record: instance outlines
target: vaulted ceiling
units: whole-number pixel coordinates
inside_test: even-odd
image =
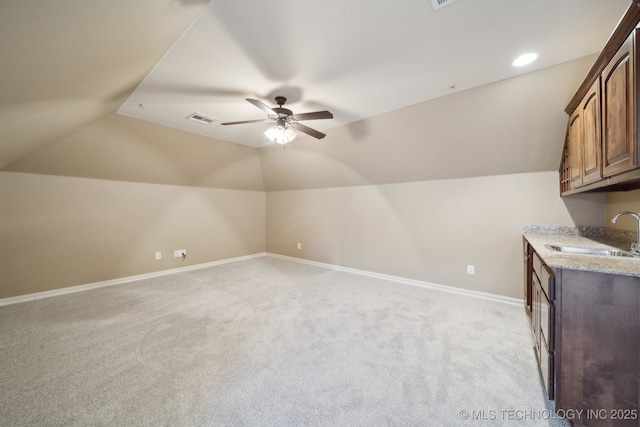
[[[631,1],[625,0],[457,0],[435,12],[429,0],[411,0],[402,4],[376,0],[333,1],[167,0],[55,0],[3,0],[0,9],[0,170],[16,171],[201,186],[270,189],[370,183],[515,172],[554,168],[559,148],[548,155],[535,152],[536,144],[560,144],[511,120],[500,122],[516,105],[539,119],[533,129],[547,125],[546,109],[553,108],[553,137],[561,138],[562,105],[575,87],[564,87],[579,81],[590,65],[588,56],[598,53]],[[336,119],[306,123],[328,134],[321,142],[302,136],[284,150],[265,145],[264,124],[224,127],[218,122],[264,118],[264,113],[243,100],[249,96],[269,104],[276,94],[289,97],[288,107],[297,112],[329,109]],[[447,173],[437,167],[447,158],[466,149],[487,160],[482,168],[470,164],[452,165]],[[509,64],[518,54],[536,50],[539,60],[518,70]],[[219,120],[208,126],[184,119],[196,110]],[[322,176],[309,168],[319,156],[331,172]],[[512,166],[493,162],[497,150],[507,150]],[[534,85],[546,85],[542,99],[526,99],[540,90]],[[512,141],[520,128],[522,137]]]
[[[292,0],[273,2],[249,0],[213,1],[207,6],[119,109],[120,114],[223,140],[259,147],[270,143],[261,133],[271,125],[220,126],[219,122],[266,118],[266,114],[245,101],[246,97],[255,98],[273,106],[275,95],[288,98],[286,106],[296,112],[331,110],[335,119],[307,122],[315,128],[326,130],[432,99],[575,59],[598,52],[630,0],[536,0],[457,0],[435,11],[430,0],[413,0],[400,2],[361,0],[320,2]],[[539,60],[527,67],[517,68],[510,64],[518,55],[532,51],[540,53]],[[210,126],[184,119],[196,111],[218,120]]]

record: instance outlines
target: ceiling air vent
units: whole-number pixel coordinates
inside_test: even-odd
[[[431,0],[432,6],[434,10],[437,10],[454,2],[456,0]]]
[[[196,112],[187,117],[187,119],[188,119],[205,124],[210,124],[213,122],[217,120],[212,117],[208,116],[201,113]]]

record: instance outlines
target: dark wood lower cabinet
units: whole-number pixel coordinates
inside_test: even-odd
[[[571,420],[574,426],[640,426],[640,277],[611,274],[560,268],[548,268],[528,242],[524,244],[525,254],[525,290],[529,293],[525,297],[525,306],[531,317],[535,346],[534,350],[539,364],[541,376],[550,399],[555,399],[556,412],[573,416]]]
[[[554,373],[555,367],[555,305],[554,301],[555,295],[555,277],[552,271],[545,265],[525,237],[524,242],[524,270],[525,309],[531,317],[531,331],[533,335],[534,350],[538,364],[543,383],[549,399],[553,399],[555,394],[555,377]]]
[[[557,269],[556,274],[556,410],[582,410],[583,417],[575,421],[575,425],[596,426],[639,426],[640,420],[640,278],[636,277],[563,269]]]
[[[542,261],[536,252],[531,250],[530,258],[531,268],[531,322],[534,341],[534,349],[545,388],[550,399],[554,399],[555,391],[555,317],[555,277],[553,273]]]

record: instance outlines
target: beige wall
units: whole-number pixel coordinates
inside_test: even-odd
[[[604,225],[605,194],[558,197],[557,169],[567,118],[563,108],[591,64],[592,58],[582,59],[424,103],[329,131],[322,142],[302,137],[286,148],[270,147],[259,150],[193,135],[145,122],[113,115],[105,116],[27,156],[0,174],[0,268],[2,272],[1,297],[37,292],[267,251],[323,262],[520,298],[521,279],[520,236],[525,224]],[[174,249],[186,248],[189,254],[185,263],[170,256]],[[475,264],[477,275],[466,276],[466,264]],[[156,250],[164,252],[162,261],[153,260]]]
[[[180,267],[261,252],[265,251],[265,192],[201,188],[5,172],[0,172],[0,298],[8,297]],[[173,257],[174,249],[187,249],[188,256],[185,261]],[[155,261],[155,251],[162,251],[163,260]]]
[[[557,171],[521,174],[321,189],[276,191],[267,193],[267,251],[316,261],[517,298],[522,298],[522,276],[521,238],[523,226],[529,224],[578,225],[602,226],[604,222],[604,193],[559,198]],[[476,273],[473,277],[466,274],[466,264],[475,264]],[[303,249],[296,249],[299,241]]]
[[[518,298],[522,295],[521,235],[524,224],[604,226],[605,194],[591,194],[560,198],[557,172],[568,119],[564,108],[592,64],[595,57],[587,57],[413,106],[329,131],[323,141],[300,140],[285,149],[270,147],[259,150],[267,194],[267,251],[275,253],[376,272]],[[466,264],[476,265],[476,276],[466,275]],[[302,243],[302,250],[295,249],[298,242]]]
[[[610,222],[617,212],[628,211],[640,213],[640,190],[633,190],[635,191],[615,192],[607,193],[606,200],[606,223],[607,227],[636,232],[638,231],[638,225],[636,220],[630,216],[624,216],[619,219],[615,225]]]

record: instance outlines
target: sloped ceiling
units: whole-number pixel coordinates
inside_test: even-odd
[[[404,181],[556,169],[560,149],[565,103],[590,65],[588,55],[598,53],[630,2],[626,0],[542,0],[534,2],[522,0],[459,0],[435,13],[427,0],[413,1],[400,8],[385,1],[374,7],[371,1],[308,3],[290,0],[273,3],[223,0],[111,0],[105,3],[92,0],[4,0],[0,5],[0,57],[4,66],[0,78],[0,170],[186,185],[269,190]],[[312,125],[328,133],[322,142],[302,136],[286,148],[265,146],[262,131],[248,126],[223,131],[216,123],[210,135],[197,123],[187,123],[184,112],[202,111],[223,120],[261,119],[261,112],[242,99],[249,96],[267,102],[280,91],[291,98],[294,112],[329,108],[337,119]],[[540,53],[539,62],[518,71],[509,66],[515,54],[534,49]],[[472,152],[475,165],[450,158]],[[528,113],[538,118],[532,122],[521,118]],[[510,120],[509,114],[518,114],[520,121]],[[428,158],[426,166],[415,159]],[[547,92],[535,88],[547,84]]]
[[[191,23],[206,4],[206,1],[153,0],[111,0],[107,1],[85,0],[3,0],[0,4],[0,58],[2,65],[0,76],[0,170],[22,160],[32,153],[73,133],[96,120],[114,113],[150,70]]]

